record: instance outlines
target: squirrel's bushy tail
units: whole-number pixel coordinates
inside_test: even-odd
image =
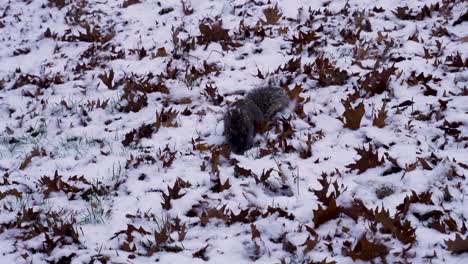
[[[280,111],[288,105],[289,101],[287,96],[283,89],[278,87],[264,87],[258,88],[252,90],[246,97],[251,100],[260,108],[264,115],[267,120],[270,120],[276,112]]]

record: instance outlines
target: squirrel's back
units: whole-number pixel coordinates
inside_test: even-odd
[[[224,117],[224,135],[233,152],[241,154],[252,146],[256,127],[271,120],[275,113],[285,108],[288,104],[288,98],[283,89],[275,87],[264,87],[260,88],[256,88],[249,92],[246,97],[235,102],[232,107],[229,108]]]
[[[282,88],[276,87],[263,87],[254,89],[248,93],[247,98],[253,101],[260,109],[268,120],[272,118],[275,113],[285,108],[288,104],[288,98],[286,94]]]

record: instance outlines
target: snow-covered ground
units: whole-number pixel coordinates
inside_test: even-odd
[[[335,1],[284,0],[280,1],[215,0],[169,1],[143,0],[3,0],[0,12],[0,263],[11,263],[429,263],[465,263],[468,258],[467,206],[468,174],[468,3],[464,1],[367,0]],[[223,113],[236,100],[255,87],[268,85],[282,86],[292,99],[289,108],[278,114],[264,133],[257,134],[254,147],[241,156],[230,153],[223,136]]]

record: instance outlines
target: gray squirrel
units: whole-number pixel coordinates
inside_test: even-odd
[[[232,151],[237,154],[242,154],[247,150],[252,147],[257,128],[265,124],[272,119],[277,112],[283,110],[289,103],[288,97],[282,88],[276,87],[263,87],[259,88],[256,88],[249,92],[244,99],[237,100],[227,111],[224,116],[224,136]]]

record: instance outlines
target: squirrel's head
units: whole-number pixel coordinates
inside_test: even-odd
[[[225,128],[224,132],[227,142],[234,153],[238,154],[242,154],[248,149],[252,146],[253,140],[255,133],[255,129],[252,121],[249,116],[244,113],[236,108],[228,110],[225,116],[224,123]]]

